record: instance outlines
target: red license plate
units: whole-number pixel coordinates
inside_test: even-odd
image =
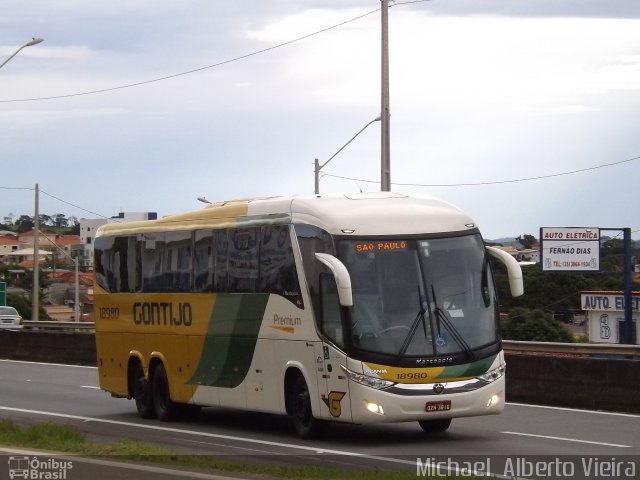
[[[451,400],[444,400],[446,401],[441,401],[427,402],[425,408],[425,412],[436,412],[451,411]]]

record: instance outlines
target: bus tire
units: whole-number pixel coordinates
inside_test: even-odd
[[[159,363],[153,371],[152,388],[152,396],[155,413],[158,419],[162,421],[171,421],[175,416],[178,409],[178,405],[171,400],[169,388],[169,383],[165,368],[163,364]]]
[[[132,390],[131,394],[135,401],[137,410],[140,417],[144,419],[156,418],[156,414],[151,389],[150,382],[145,379],[143,365],[137,360],[132,371]]]
[[[453,419],[449,418],[446,419],[422,420],[418,422],[423,431],[429,433],[440,433],[446,431],[449,427]]]
[[[316,419],[313,415],[312,411],[310,394],[304,378],[300,373],[296,379],[291,389],[290,395],[290,413],[296,431],[299,436],[304,439],[314,439],[322,436],[325,432],[329,424],[325,421]]]

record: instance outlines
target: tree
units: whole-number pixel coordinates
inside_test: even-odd
[[[501,263],[491,259],[491,263],[494,274],[500,302],[500,308],[502,312],[509,312],[512,308],[519,307],[531,309],[541,309],[549,312],[581,309],[580,300],[580,291],[591,290],[624,290],[622,274],[605,275],[596,273],[543,272],[539,265],[522,266],[524,289],[524,295],[516,298],[511,296],[505,267]],[[636,283],[634,289],[640,289],[640,285]]]
[[[26,296],[13,294],[7,294],[7,305],[14,307],[23,318],[23,319],[30,320],[32,317],[32,302],[30,298]],[[38,319],[41,320],[53,320],[47,313],[45,309],[40,305]]]
[[[523,236],[519,236],[515,239],[523,246],[524,249],[531,249],[533,245],[537,242],[537,238],[535,236],[528,234],[524,234]]]
[[[33,218],[27,215],[22,215],[15,221],[14,225],[16,226],[19,233],[23,233],[29,231],[33,229],[35,224]]]
[[[548,342],[573,342],[573,338],[572,334],[550,315],[539,309],[532,310],[521,308],[513,308],[502,324],[502,334],[504,340],[510,340]]]
[[[52,219],[49,215],[43,214],[39,214],[40,224],[43,225],[51,226],[52,224]]]
[[[53,226],[60,228],[67,227],[69,222],[68,221],[65,215],[59,213],[54,215],[50,218],[52,218]]]
[[[70,230],[66,233],[73,235],[80,235],[80,223],[77,217],[71,215],[68,219],[68,225],[70,226]]]

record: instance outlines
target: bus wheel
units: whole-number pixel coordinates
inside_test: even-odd
[[[162,421],[169,421],[173,419],[177,409],[177,405],[170,399],[169,384],[165,368],[161,362],[156,367],[153,372],[152,389],[152,395],[155,412],[158,419]]]
[[[291,415],[297,434],[304,439],[312,439],[317,438],[325,432],[328,426],[328,422],[314,418],[312,412],[310,394],[303,376],[299,375],[295,381],[291,390],[290,404],[291,408]]]
[[[141,363],[137,362],[133,370],[133,388],[132,395],[135,400],[136,405],[139,416],[144,419],[154,418],[156,416],[150,384],[151,383],[144,378],[144,371]]]
[[[451,423],[452,419],[423,420],[418,422],[420,426],[425,432],[430,433],[435,433],[442,432],[446,431],[449,427]]]

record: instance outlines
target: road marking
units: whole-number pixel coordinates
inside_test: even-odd
[[[622,448],[631,448],[631,446],[627,445],[607,443],[568,438],[551,436],[532,434],[517,432],[504,431],[503,434],[516,435],[520,436],[533,437],[548,439],[563,441],[581,443]]]
[[[520,403],[507,402],[506,404],[509,405],[525,407],[536,408],[548,409],[573,412],[595,414],[602,415],[606,415],[626,417],[640,419],[640,415],[635,414],[612,412],[580,409],[576,409],[565,407],[559,407],[543,405],[526,404]]]
[[[85,385],[81,386],[81,388],[92,389],[100,390],[101,388],[98,386],[88,386]]]
[[[285,455],[287,454],[265,450],[257,449],[242,447],[231,446],[227,444],[219,443],[214,443],[207,441],[208,442],[203,441],[191,440],[187,439],[186,442],[201,445],[212,446],[216,446],[223,447],[229,449],[248,451],[271,455]]]
[[[93,369],[97,369],[97,367],[92,366],[78,365],[74,365],[54,363],[37,362],[25,361],[5,359],[0,359],[0,362],[13,363],[19,363],[37,365],[45,365],[50,366],[67,367],[78,368]]]
[[[353,452],[329,449],[278,442],[233,436],[166,427],[113,420],[57,413],[0,406],[0,410],[44,416],[65,418],[87,422],[92,422],[132,427],[174,433],[211,438],[278,447],[327,454],[339,455],[400,464],[409,465],[415,468],[417,462],[386,457]]]

